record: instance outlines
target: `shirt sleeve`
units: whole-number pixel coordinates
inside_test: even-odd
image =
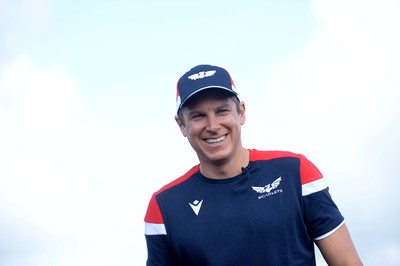
[[[146,264],[148,266],[172,266],[179,265],[176,260],[175,256],[168,243],[166,235],[145,235],[146,239],[147,246],[148,256]]]
[[[341,214],[338,208],[334,202],[329,192],[329,187],[322,190],[308,195],[303,197],[303,200],[305,212],[305,220],[311,237],[315,240],[320,240],[334,232],[339,227],[343,224],[344,218]]]
[[[310,236],[315,240],[322,239],[332,233],[343,224],[344,218],[341,214],[338,208],[334,202],[329,192],[329,188],[325,182],[323,176],[317,167],[305,157],[301,155],[300,160],[300,171],[305,218],[305,221],[307,225]]]
[[[162,215],[159,207],[157,202],[155,194],[151,198],[144,221],[145,223],[145,235],[147,247],[148,257],[146,265],[149,266],[171,266],[178,265],[176,258],[167,238],[167,235]]]

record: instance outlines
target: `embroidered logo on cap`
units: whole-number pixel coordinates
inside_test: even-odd
[[[207,77],[213,76],[216,72],[216,70],[212,70],[208,71],[202,71],[196,74],[194,74],[188,77],[189,79],[194,80],[201,79]]]

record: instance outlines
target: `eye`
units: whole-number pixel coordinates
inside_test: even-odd
[[[224,114],[230,112],[230,109],[226,108],[221,108],[223,109],[219,109],[218,112],[220,114]]]
[[[204,117],[204,115],[202,114],[193,114],[193,116],[192,114],[190,118],[196,120],[198,120]]]

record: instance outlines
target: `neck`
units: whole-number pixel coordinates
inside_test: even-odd
[[[238,175],[242,173],[242,168],[248,166],[249,162],[249,150],[242,148],[237,156],[233,159],[226,162],[218,163],[208,163],[202,162],[200,165],[200,172],[205,176],[212,179],[225,179],[233,177]]]

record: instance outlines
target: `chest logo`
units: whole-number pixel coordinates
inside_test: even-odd
[[[192,209],[196,215],[198,215],[202,204],[203,203],[203,199],[200,201],[196,200],[191,203],[189,201],[189,204]]]
[[[271,195],[273,195],[277,193],[281,193],[282,191],[281,189],[277,189],[279,186],[282,179],[282,177],[279,177],[271,183],[261,187],[252,186],[252,189],[258,193],[263,194],[258,197],[260,199],[261,199]]]

